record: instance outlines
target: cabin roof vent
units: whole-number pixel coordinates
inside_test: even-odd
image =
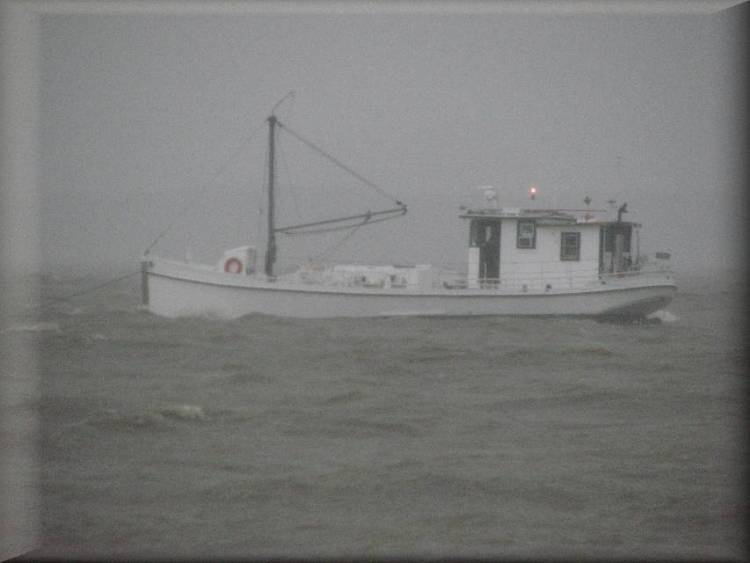
[[[482,191],[488,206],[495,209],[499,208],[499,203],[497,194],[497,190],[492,186],[488,185],[480,186],[477,189]]]

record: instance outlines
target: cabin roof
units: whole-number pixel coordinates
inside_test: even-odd
[[[527,209],[512,207],[499,208],[466,209],[458,217],[468,219],[534,219],[538,225],[596,225],[600,226],[616,224],[640,227],[641,225],[637,222],[609,220],[596,217],[593,214],[604,210],[572,210],[550,209]]]
[[[573,215],[557,210],[544,210],[524,209],[512,207],[507,207],[503,208],[488,208],[472,210],[468,209],[459,217],[466,218],[522,218],[526,219],[537,218],[554,218],[576,220]]]
[[[642,224],[637,222],[627,221],[607,220],[603,220],[591,219],[593,220],[582,221],[578,221],[581,223],[604,226],[602,225],[622,225],[640,228]]]

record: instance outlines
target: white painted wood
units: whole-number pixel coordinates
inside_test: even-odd
[[[570,289],[584,286],[598,279],[599,226],[595,224],[578,223],[564,226],[537,225],[536,234],[536,247],[532,249],[520,249],[516,247],[517,231],[517,219],[504,219],[501,226],[500,275],[501,283],[508,286],[521,287],[525,284],[529,291],[543,291],[549,282],[554,290],[558,285]],[[580,261],[561,261],[560,256],[561,232],[581,232]]]
[[[479,280],[479,256],[480,250],[476,247],[468,247],[468,276],[467,280],[469,288],[479,288],[478,278]]]
[[[612,279],[603,284],[597,281],[586,287],[573,290],[557,289],[539,292],[522,292],[516,289],[502,287],[497,289],[433,289],[341,287],[285,281],[270,281],[254,276],[239,276],[197,268],[190,264],[162,260],[153,258],[147,272],[150,299],[149,308],[153,313],[166,317],[203,316],[234,318],[253,313],[300,318],[365,317],[407,315],[603,315],[620,310],[625,313],[644,315],[663,307],[671,300],[676,288],[670,274],[658,272]]]

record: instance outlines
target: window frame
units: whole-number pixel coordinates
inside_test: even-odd
[[[536,249],[537,231],[536,221],[532,219],[519,219],[517,222],[517,227],[516,248],[523,250],[529,250]],[[532,229],[531,244],[530,246],[522,246],[521,243],[522,238],[524,239],[528,239],[528,236],[521,237],[521,231],[522,225],[531,225]]]
[[[560,241],[560,261],[580,261],[581,249],[581,231],[566,231],[561,233]],[[575,250],[575,256],[565,253],[566,247],[565,241],[567,237],[573,235],[576,241]]]

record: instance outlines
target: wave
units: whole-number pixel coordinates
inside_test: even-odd
[[[55,322],[38,322],[36,323],[21,323],[15,324],[3,330],[3,332],[42,332],[46,331],[59,332],[61,331],[59,324]]]
[[[183,420],[206,420],[207,418],[205,411],[202,406],[190,405],[175,405],[162,408],[157,412],[163,416]]]
[[[585,507],[586,494],[557,485],[540,483],[532,477],[506,476],[497,476],[475,477],[437,471],[433,469],[392,482],[389,487],[400,490],[407,490],[418,496],[439,496],[471,502],[476,509],[483,506],[498,506],[509,504],[521,507],[541,506],[553,510],[575,510]],[[437,519],[446,516],[436,516]],[[439,457],[435,461],[439,463]]]
[[[671,323],[675,322],[680,318],[670,312],[666,310],[659,310],[647,316],[647,319],[657,319],[662,322]]]
[[[86,312],[86,308],[79,306],[75,306],[69,303],[62,301],[64,302],[55,302],[43,304],[43,309],[53,314],[61,315],[70,317],[80,315]]]
[[[563,358],[573,358],[577,359],[594,358],[607,358],[617,356],[616,352],[604,346],[572,346],[559,349],[544,349],[528,347],[523,347],[506,351],[502,356],[507,360],[518,362],[522,360],[527,360],[536,363],[544,363],[550,361],[554,361]]]
[[[239,363],[225,362],[221,367],[220,371],[215,374],[219,377],[225,377],[227,382],[238,384],[261,383],[269,383],[273,381],[271,377],[259,372],[245,364]]]
[[[170,429],[176,423],[205,422],[211,420],[203,407],[195,405],[180,404],[164,406],[143,412],[122,412],[114,409],[110,409],[99,415],[81,422],[95,427],[99,427],[111,430],[146,430],[157,431]]]
[[[497,399],[475,406],[477,410],[492,412],[506,412],[510,409],[532,410],[547,409],[554,407],[575,407],[596,404],[604,405],[616,400],[623,403],[629,396],[611,390],[583,389],[572,392],[533,396],[522,396]]]
[[[334,395],[322,401],[322,404],[329,406],[354,402],[362,400],[365,398],[365,394],[359,391],[352,391]]]
[[[418,347],[413,350],[409,351],[409,357],[405,359],[410,362],[426,363],[435,362],[455,361],[458,358],[466,357],[471,355],[471,350],[462,349],[458,349],[451,347],[428,345],[424,345]]]
[[[359,418],[341,418],[320,419],[316,417],[308,417],[300,416],[297,423],[292,422],[282,433],[288,436],[298,436],[309,437],[314,436],[330,438],[354,438],[358,439],[367,438],[407,437],[418,437],[424,434],[413,424],[408,423],[367,420]]]
[[[199,492],[205,502],[224,506],[227,502],[234,503],[238,501],[247,503],[270,502],[299,503],[302,498],[310,496],[316,491],[316,486],[307,479],[293,476],[264,477],[249,477],[235,481],[232,487],[228,487],[224,484],[208,485]]]

